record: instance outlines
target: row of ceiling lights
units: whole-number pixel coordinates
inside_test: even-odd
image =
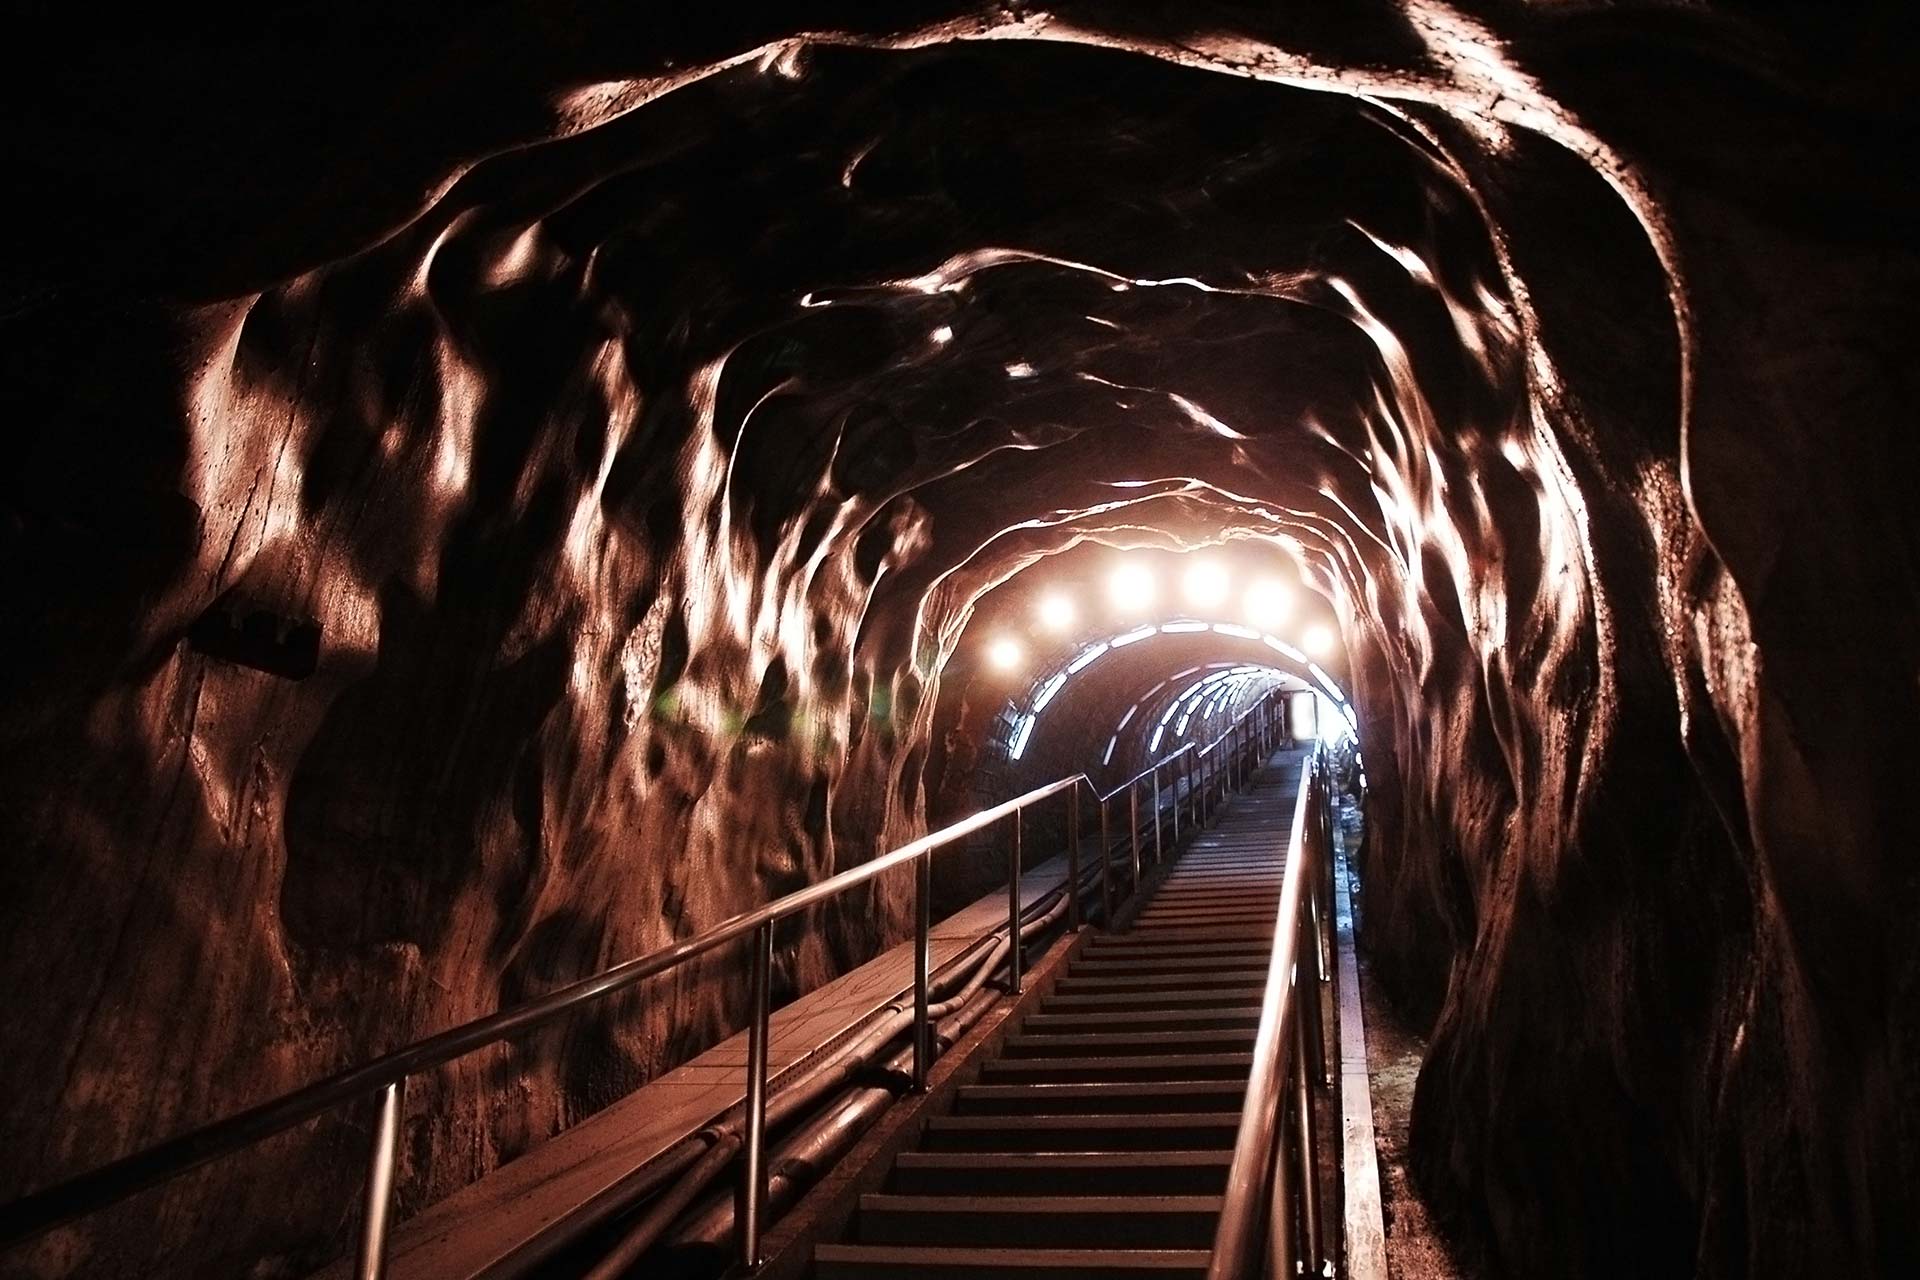
[[[1143,617],[1153,608],[1161,592],[1157,575],[1145,564],[1129,560],[1115,567],[1107,578],[1107,596],[1114,613],[1123,618]],[[1265,576],[1247,585],[1240,597],[1240,620],[1261,631],[1270,631],[1288,618],[1294,606],[1293,593],[1283,581]],[[1181,577],[1181,593],[1186,604],[1198,613],[1212,615],[1224,606],[1232,594],[1232,580],[1226,568],[1215,560],[1199,559],[1188,566]],[[1057,591],[1044,594],[1035,602],[1036,621],[1040,629],[1061,635],[1078,623],[1081,609],[1071,596]],[[989,664],[1000,671],[1015,671],[1025,663],[1024,649],[1015,638],[1003,635],[990,640],[985,651]],[[1301,637],[1302,648],[1319,658],[1332,651],[1333,635],[1328,627],[1314,623]]]

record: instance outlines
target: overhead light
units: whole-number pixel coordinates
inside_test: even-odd
[[[1108,578],[1109,598],[1118,610],[1129,613],[1143,613],[1153,604],[1156,593],[1155,579],[1151,571],[1141,564],[1129,562],[1119,565]]]
[[[1334,646],[1334,638],[1330,629],[1324,625],[1316,624],[1307,629],[1302,638],[1303,646],[1307,652],[1317,657],[1324,657],[1330,654]]]
[[[1198,609],[1207,610],[1218,608],[1227,598],[1229,583],[1225,568],[1210,560],[1200,560],[1191,565],[1184,574],[1183,587],[1187,602]]]
[[[1036,609],[1040,625],[1050,631],[1063,632],[1072,626],[1076,618],[1076,611],[1073,601],[1065,595],[1054,593],[1041,597]]]
[[[1285,584],[1275,579],[1263,579],[1253,584],[1243,596],[1243,615],[1249,624],[1263,630],[1271,629],[1284,621],[1291,611],[1293,599]]]
[[[1020,666],[1024,655],[1020,645],[1012,639],[1003,637],[990,642],[986,656],[990,665],[999,671],[1014,671]]]

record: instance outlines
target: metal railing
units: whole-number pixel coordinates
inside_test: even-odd
[[[1312,1091],[1331,1085],[1320,986],[1331,979],[1330,897],[1331,853],[1331,777],[1324,748],[1316,746],[1304,763],[1290,833],[1274,939],[1250,1074],[1208,1271],[1208,1280],[1245,1280],[1250,1277],[1332,1276],[1319,1205],[1319,1143]]]
[[[1138,787],[1150,778],[1154,791],[1154,847],[1161,850],[1161,773],[1184,769],[1190,824],[1203,823],[1235,780],[1249,778],[1261,751],[1277,744],[1285,720],[1276,693],[1269,691],[1204,748],[1188,744],[1103,796],[1084,772],[1048,783],[668,947],[630,960],[510,1009],[465,1023],[0,1207],[0,1248],[11,1247],[260,1142],[344,1104],[375,1096],[379,1107],[368,1161],[355,1273],[362,1280],[377,1280],[385,1274],[405,1086],[408,1078],[550,1022],[749,935],[753,936],[739,1251],[749,1269],[760,1264],[766,1179],[765,1146],[773,928],[778,922],[911,862],[915,868],[913,1085],[924,1090],[935,1049],[929,1015],[931,858],[935,850],[1010,818],[1007,986],[1016,994],[1022,987],[1021,928],[1022,814],[1036,804],[1068,792],[1068,927],[1081,927],[1079,822],[1082,790],[1100,805],[1103,921],[1112,922],[1110,843],[1105,837],[1109,803],[1125,791],[1133,808],[1132,885],[1138,885],[1142,824],[1137,820]],[[1180,799],[1176,780],[1172,822],[1178,839]]]

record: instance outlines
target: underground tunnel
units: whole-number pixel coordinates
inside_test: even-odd
[[[1260,830],[1290,860],[1321,838],[1286,815],[1319,805],[1370,1009],[1407,1027],[1420,1048],[1385,1232],[1394,1277],[1783,1277],[1920,1275],[1920,649],[1914,362],[1916,65],[1893,6],[1777,7],[1736,0],[1377,0],[1331,3],[633,5],[258,5],[229,25],[29,8],[7,87],[15,193],[0,347],[11,427],[0,507],[6,590],[0,736],[1,1196],[7,1277],[344,1276],[382,1212],[400,1254],[522,1171],[552,1165],[736,1043],[725,1097],[689,1124],[715,1169],[742,1138],[707,1122],[751,1077],[756,1010],[802,1009],[917,948],[917,918],[1005,910],[1010,868],[1069,867],[1025,956],[1037,1000],[1227,833]],[[1080,780],[921,859],[930,908],[905,862],[588,1003],[219,1150],[192,1146],[211,1125],[708,934],[1036,790]],[[650,1213],[683,1242],[738,1232],[727,1167],[668,1214],[675,1184],[622,1165],[591,1232],[489,1275],[668,1275],[662,1253],[606,1253]],[[1253,1061],[1321,1003],[1299,967],[1248,997]],[[954,999],[1020,1017],[1022,942],[1005,936]],[[895,1108],[920,1030],[842,1082]],[[1393,1250],[1417,1211],[1456,1270],[1429,1273]]]

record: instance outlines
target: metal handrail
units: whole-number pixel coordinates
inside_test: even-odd
[[[1321,1027],[1319,982],[1327,980],[1321,937],[1329,918],[1318,903],[1322,867],[1330,842],[1324,749],[1316,745],[1304,764],[1290,832],[1274,939],[1248,1083],[1209,1264],[1208,1280],[1242,1280],[1250,1276],[1327,1275],[1318,1209],[1317,1144],[1311,1094],[1313,1084],[1326,1085],[1325,1043]],[[1296,1135],[1290,1144],[1281,1105],[1291,1082]],[[1296,1258],[1294,1219],[1296,1199],[1304,1231],[1304,1258]],[[1263,1227],[1267,1246],[1264,1266],[1260,1259]],[[1298,1167],[1289,1172],[1289,1155]]]
[[[1021,814],[1032,805],[1071,790],[1068,830],[1070,926],[1079,928],[1079,795],[1083,787],[1100,801],[1104,827],[1107,800],[1152,774],[1195,749],[1190,742],[1107,796],[1099,796],[1085,772],[1056,780],[909,842],[888,853],[722,922],[702,934],[612,967],[520,1005],[455,1027],[0,1206],[0,1248],[15,1245],[287,1130],[342,1104],[373,1095],[380,1100],[365,1189],[356,1276],[375,1280],[384,1274],[405,1079],[559,1018],[587,1004],[753,934],[747,1094],[742,1252],[750,1268],[759,1262],[760,1211],[764,1195],[764,1141],[772,929],[776,922],[911,862],[916,866],[914,1085],[924,1089],[933,1048],[929,1025],[931,853],[1010,816],[1013,822],[1009,876],[1009,987],[1016,994],[1021,989],[1020,902]],[[1194,756],[1199,761],[1236,734],[1243,751],[1272,738],[1269,692]],[[1103,896],[1111,877],[1103,871]]]

